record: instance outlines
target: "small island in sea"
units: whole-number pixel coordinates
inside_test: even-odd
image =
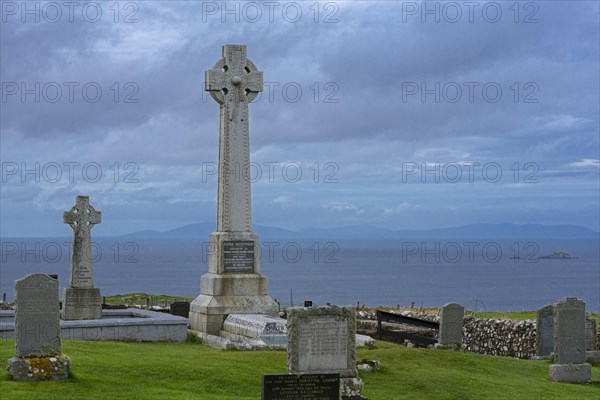
[[[565,252],[554,252],[551,254],[546,255],[542,256],[539,256],[538,259],[576,259],[580,257],[574,256],[573,256]]]

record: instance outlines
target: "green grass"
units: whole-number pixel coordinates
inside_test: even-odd
[[[176,300],[183,300],[192,301],[194,298],[189,298],[178,296],[162,295],[158,295],[143,293],[128,293],[126,294],[122,294],[110,296],[105,296],[106,304],[117,305],[144,305],[147,303],[147,299],[150,298],[151,302],[151,305],[155,305],[159,301],[164,300],[167,305]]]
[[[7,372],[0,372],[0,396],[2,400],[21,399],[35,400],[100,399],[166,399],[170,400],[189,399],[211,400],[230,399],[260,399],[261,376],[265,373],[284,373],[286,369],[286,352],[266,351],[248,352],[215,350],[196,343],[141,343],[65,341],[62,349],[72,360],[74,377],[64,382],[12,382]],[[358,349],[358,358],[376,359],[382,362],[382,371],[362,374],[365,384],[365,395],[374,400],[421,399],[431,400],[442,399],[528,399],[600,399],[600,368],[593,367],[593,384],[581,385],[550,382],[548,378],[548,361],[530,361],[432,349],[411,349],[395,344],[378,342],[376,349]],[[14,340],[2,340],[0,344],[0,359],[5,360],[14,355]]]
[[[537,316],[537,311],[523,311],[519,312],[479,312],[475,313],[475,316],[480,318],[499,319],[524,320],[528,319],[532,320],[536,320]],[[590,315],[600,326],[600,314],[592,313]],[[468,315],[473,313],[467,312]]]
[[[478,312],[474,313],[476,317],[482,318],[495,319],[500,319],[521,320],[525,320],[529,319],[532,320],[536,320],[537,315],[537,311],[522,311],[518,312]],[[467,311],[466,314],[473,314],[472,312]]]

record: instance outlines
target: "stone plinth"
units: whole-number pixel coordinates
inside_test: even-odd
[[[16,357],[9,359],[7,369],[11,376],[15,380],[60,380],[68,378],[70,373],[71,361],[69,357],[61,355],[49,357],[36,357],[24,358]]]
[[[97,319],[102,318],[102,300],[99,288],[71,288],[65,288],[63,301],[62,318],[65,320],[78,320]]]
[[[586,363],[581,364],[554,364],[550,365],[549,376],[550,374],[550,380],[560,382],[583,383],[591,382],[591,373],[592,369],[590,364]]]
[[[210,237],[208,273],[203,275],[200,282],[200,294],[190,305],[189,319],[191,329],[213,335],[220,335],[227,315],[232,314],[262,314],[278,318],[279,307],[275,301],[268,296],[268,279],[260,273],[259,244],[258,235],[253,232],[213,232]]]

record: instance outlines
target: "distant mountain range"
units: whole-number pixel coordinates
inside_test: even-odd
[[[254,231],[258,233],[261,238],[284,239],[328,239],[332,240],[347,239],[358,239],[362,240],[375,239],[379,240],[388,239],[600,239],[600,233],[587,228],[573,225],[551,225],[529,224],[522,225],[509,223],[491,224],[481,223],[455,227],[421,230],[397,230],[385,229],[367,225],[360,225],[326,228],[308,228],[297,231],[259,225],[254,225]],[[131,233],[123,236],[139,238],[197,238],[206,239],[211,232],[215,231],[215,223],[194,223],[163,232],[148,230]]]

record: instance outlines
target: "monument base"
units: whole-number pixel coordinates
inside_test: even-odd
[[[226,317],[230,314],[260,314],[274,317],[278,317],[279,307],[277,303],[268,296],[268,289],[267,278],[260,274],[260,251],[257,234],[253,232],[212,232],[210,236],[209,258],[208,273],[203,275],[200,282],[200,295],[190,304],[189,319],[192,330],[216,336],[220,335]]]
[[[59,356],[23,358],[19,357],[14,357],[9,359],[7,368],[13,380],[59,380],[68,379],[70,372],[71,362],[70,358],[64,355]]]
[[[364,383],[361,378],[357,377],[353,378],[340,378],[340,398],[343,400],[365,400],[368,399],[361,394],[364,387]]]
[[[562,382],[586,383],[591,381],[591,365],[587,363],[583,364],[554,364],[550,365],[549,374],[551,381]]]
[[[99,288],[71,288],[65,288],[63,301],[62,318],[64,320],[77,320],[102,319],[102,301]]]
[[[204,294],[200,294],[190,305],[189,320],[191,329],[200,332],[206,333],[212,335],[219,336],[223,328],[224,321],[229,314],[261,314],[273,317],[278,317],[279,307],[277,303],[266,294],[258,295],[217,296]],[[251,278],[246,273],[244,279]],[[265,278],[259,275],[255,278]]]

